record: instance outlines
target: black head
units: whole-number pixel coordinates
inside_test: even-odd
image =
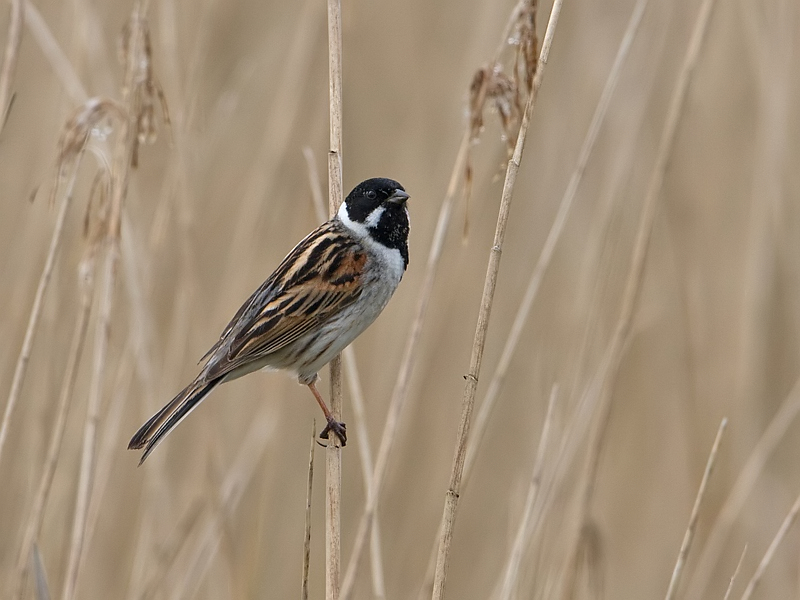
[[[389,248],[399,249],[407,266],[408,260],[408,250],[407,241],[409,230],[409,220],[406,202],[409,197],[401,184],[393,180],[384,178],[373,178],[364,181],[355,187],[346,198],[342,207],[346,212],[346,219],[365,228],[367,233],[376,241]],[[340,217],[344,217],[340,210]]]

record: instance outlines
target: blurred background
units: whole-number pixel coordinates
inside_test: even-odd
[[[575,418],[603,367],[620,313],[642,207],[669,105],[700,4],[697,0],[649,2],[564,227],[513,356],[458,507],[446,597],[489,598],[497,592],[520,526],[550,395],[556,398],[542,461],[536,524],[525,537],[514,592],[518,598],[663,598],[717,428],[729,418],[677,597],[721,599],[746,547],[731,597],[739,597],[800,491],[798,397],[800,338],[800,4],[792,0],[718,2],[714,9],[682,112],[660,193],[630,336],[606,400],[594,400],[582,430]],[[100,402],[85,542],[75,593],[78,598],[293,598],[300,594],[308,459],[312,420],[322,418],[308,391],[284,374],[255,374],[219,389],[140,466],[126,444],[140,424],[195,376],[198,361],[241,303],[316,223],[310,180],[319,177],[325,190],[328,135],[328,76],[325,2],[290,2],[157,0],[148,9],[153,76],[163,90],[171,125],[155,99],[156,140],[140,148],[123,207],[119,262]],[[411,193],[411,261],[405,279],[380,319],[353,344],[366,404],[365,424],[371,453],[375,454],[422,285],[434,231],[467,122],[470,81],[501,44],[513,0],[343,1],[344,188],[374,175],[395,178]],[[498,118],[487,106],[484,130],[472,150],[473,188],[468,203],[457,193],[377,512],[386,598],[422,598],[450,472],[470,351],[501,193],[506,151]],[[123,73],[118,44],[133,3],[37,0],[22,33],[10,112],[0,136],[0,338],[0,407],[4,408],[63,195],[50,202],[63,127],[87,96],[122,100]],[[635,5],[634,0],[568,1],[564,4],[527,141],[512,205],[476,404],[479,411],[521,301],[576,164],[586,132]],[[20,550],[45,465],[81,302],[78,268],[92,237],[84,234],[85,214],[96,215],[100,199],[93,182],[115,137],[114,120],[102,121],[82,159],[23,385],[0,457],[0,595],[15,597]],[[88,331],[36,545],[53,598],[59,596],[67,576],[103,280],[100,253]],[[343,569],[347,564],[366,498],[358,448],[368,441],[353,433],[343,455]],[[800,530],[783,539],[755,594],[763,599],[800,596]],[[316,452],[309,597],[324,596],[324,452]],[[362,558],[353,597],[375,598],[370,556]],[[538,37],[543,37],[551,2],[539,6]],[[346,389],[344,419],[355,433],[353,409]],[[28,577],[24,597],[34,597],[34,581]],[[4,40],[11,14],[0,15]]]

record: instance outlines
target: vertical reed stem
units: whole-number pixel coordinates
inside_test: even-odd
[[[330,146],[328,158],[329,207],[331,216],[335,215],[343,199],[342,184],[342,75],[341,6],[340,0],[328,0],[329,93],[330,111]],[[338,600],[340,588],[340,566],[341,544],[340,522],[341,484],[341,450],[337,436],[330,435],[326,452],[326,600]],[[341,359],[338,355],[330,364],[331,392],[330,407],[335,419],[340,420],[342,409],[342,382]]]
[[[554,0],[542,47],[531,93],[528,100],[513,154],[508,163],[498,216],[494,240],[491,248],[471,356],[462,403],[462,411],[449,486],[446,494],[442,530],[440,536],[432,598],[438,600],[443,598],[456,512],[458,502],[473,408],[499,268],[506,227],[510,211],[511,201],[529,124],[542,78],[562,4],[562,0]]]

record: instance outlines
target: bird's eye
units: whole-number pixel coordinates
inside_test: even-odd
[[[376,192],[374,190],[370,190],[366,192],[366,197],[369,199],[374,200],[377,196]]]

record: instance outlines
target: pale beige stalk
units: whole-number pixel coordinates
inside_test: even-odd
[[[739,6],[745,39],[753,65],[754,132],[748,140],[754,154],[747,165],[751,173],[745,252],[743,256],[743,279],[738,285],[741,295],[741,308],[735,319],[739,333],[737,343],[738,356],[732,361],[731,404],[764,406],[764,400],[773,393],[767,391],[774,383],[769,375],[770,361],[768,357],[774,342],[770,334],[772,306],[768,299],[779,284],[781,236],[776,234],[793,195],[783,178],[791,161],[789,150],[794,133],[786,124],[791,108],[796,105],[792,100],[791,82],[795,80],[797,39],[796,14],[797,4],[790,2],[776,2],[768,22],[758,3],[740,2]],[[706,590],[718,561],[728,542],[728,536],[768,459],[794,419],[800,406],[797,382],[758,440],[717,516],[694,572],[686,596],[687,600],[706,600]],[[760,421],[750,422],[755,427]]]
[[[440,261],[456,195],[464,174],[467,159],[472,141],[469,122],[465,128],[456,156],[443,202],[440,207],[427,261],[415,314],[405,346],[388,410],[380,445],[367,495],[367,501],[357,530],[355,542],[348,563],[342,586],[342,599],[349,598],[355,582],[355,578],[367,537],[375,523],[377,507],[389,457],[393,448],[401,416],[407,399],[411,377],[419,354],[417,350]],[[521,12],[529,4],[529,0],[519,0],[510,14],[491,63],[496,63],[509,43],[509,39]]]
[[[743,561],[747,551],[747,545],[745,544],[736,567],[731,577],[723,600],[729,600],[731,595],[734,584],[739,573],[741,569]]]
[[[742,596],[742,600],[749,600],[760,582],[766,569],[770,563],[778,547],[797,518],[800,508],[800,496],[799,494],[789,512],[786,516],[779,529],[769,546],[747,586]]]
[[[335,215],[343,200],[342,165],[342,33],[341,4],[340,0],[328,0],[329,105],[330,109],[330,141],[328,158],[329,211],[331,216]],[[338,600],[340,591],[341,519],[341,447],[337,436],[330,435],[326,451],[326,600]],[[334,418],[340,421],[342,412],[342,384],[341,357],[337,356],[330,364],[330,408]]]
[[[15,597],[19,599],[23,598],[31,550],[40,535],[44,514],[60,452],[69,408],[71,401],[78,369],[83,352],[89,318],[94,287],[95,249],[92,243],[78,268],[81,287],[81,302],[56,410],[44,467],[32,505],[19,553],[17,564],[17,585]],[[65,192],[65,196],[72,196],[78,169],[76,165]],[[69,200],[65,197],[62,208]]]
[[[443,599],[453,531],[460,490],[472,413],[496,284],[506,227],[510,210],[511,201],[529,124],[544,72],[562,4],[561,0],[554,0],[541,50],[531,93],[529,97],[512,156],[508,163],[503,189],[494,240],[491,250],[482,297],[463,398],[462,411],[449,486],[446,494],[442,529],[439,546],[432,598],[438,600]]]
[[[676,596],[681,577],[696,529],[700,508],[715,462],[722,436],[727,425],[727,418],[723,418],[718,429],[706,466],[691,513],[689,523],[682,542],[677,561],[672,574],[666,596],[666,600],[673,600]]]
[[[424,320],[435,280],[459,180],[463,171],[469,144],[469,131],[463,137],[451,176],[445,198],[441,206],[422,284],[414,320],[405,347],[389,407],[373,472],[368,488],[366,503],[357,529],[355,542],[349,559],[342,585],[341,599],[345,600],[349,599],[355,583],[355,578],[368,534],[373,527],[381,490],[405,402],[407,398],[411,375],[414,366],[417,346],[422,333]]]
[[[275,428],[273,419],[263,411],[252,419],[252,424],[243,439],[235,458],[225,472],[225,478],[219,486],[214,502],[216,510],[204,524],[204,528],[193,539],[190,530],[181,540],[182,547],[190,545],[191,555],[177,585],[169,597],[178,600],[195,597],[198,588],[202,585],[205,573],[218,551],[223,535],[225,521],[235,513],[243,495],[256,472],[256,468],[261,461],[268,445],[272,441]],[[153,594],[157,597],[167,597],[166,593]]]
[[[798,379],[759,439],[743,467],[717,515],[706,540],[686,594],[687,598],[702,598],[713,568],[719,556],[724,549],[730,531],[770,457],[800,412],[800,377]]]
[[[89,392],[78,483],[68,563],[62,596],[62,600],[72,600],[76,593],[78,577],[85,548],[86,523],[95,474],[97,435],[111,326],[115,283],[118,268],[122,205],[127,195],[130,168],[136,133],[132,121],[135,117],[132,106],[143,46],[142,20],[145,14],[145,7],[138,1],[132,12],[129,48],[125,70],[123,93],[129,111],[126,119],[120,120],[114,151],[113,167],[111,174],[111,197],[105,242],[105,263],[103,269],[103,288],[100,298],[98,321],[95,337],[94,360]]]
[[[364,481],[364,485],[368,496],[366,503],[370,503],[369,494],[373,491],[370,484],[373,471],[372,453],[366,423],[366,415],[364,395],[358,370],[355,353],[351,345],[342,351],[342,362],[349,389],[357,439],[357,443]],[[376,524],[371,530],[370,549],[373,596],[378,600],[385,598],[385,585],[379,526]],[[303,152],[307,163],[314,207],[319,222],[325,221],[325,210],[319,178],[311,149],[306,147]],[[340,593],[344,597],[344,584]]]
[[[599,461],[610,419],[611,396],[616,384],[625,351],[630,340],[635,313],[643,283],[646,262],[658,201],[684,107],[687,94],[709,24],[714,0],[702,1],[670,101],[662,130],[654,166],[648,184],[638,225],[630,265],[622,298],[620,313],[607,351],[609,358],[606,368],[598,373],[602,386],[596,409],[596,425],[590,441],[589,467],[586,472],[582,504],[582,515],[578,520],[578,532],[588,520],[593,497]],[[579,546],[579,536],[575,533],[571,561],[575,560]]]
[[[467,124],[455,160],[444,199],[440,208],[421,286],[415,315],[404,350],[383,431],[379,450],[367,497],[367,501],[357,530],[355,542],[348,563],[342,586],[342,599],[350,598],[367,536],[375,525],[377,508],[384,477],[400,420],[408,394],[411,377],[419,354],[416,350],[423,330],[423,325],[436,276],[456,194],[464,173],[467,159],[472,141],[469,124]],[[529,4],[529,0],[520,0],[511,12],[491,63],[499,62],[501,53],[507,48],[511,34],[521,12]]]
[[[536,264],[531,274],[525,293],[517,311],[494,373],[479,408],[468,444],[462,486],[466,488],[490,418],[504,384],[506,376],[539,290],[541,282],[550,264],[555,249],[571,211],[572,205],[602,125],[605,121],[609,106],[634,39],[638,31],[649,0],[638,0],[632,13],[583,142],[578,159]],[[434,545],[431,550],[425,583],[420,590],[431,589],[437,549]],[[440,523],[437,540],[441,531]]]
[[[516,314],[498,363],[476,417],[472,435],[469,440],[462,485],[466,486],[493,408],[503,386],[508,370],[539,290],[541,282],[550,264],[554,251],[563,231],[571,210],[572,205],[602,125],[606,116],[624,64],[640,25],[649,0],[638,0],[629,21],[585,137],[574,169],[536,264],[532,272],[524,295]]]
[[[76,176],[74,171],[68,189],[61,202],[52,234],[47,256],[42,270],[31,310],[22,345],[17,361],[8,397],[0,426],[0,463],[2,459],[2,453],[13,413],[20,396],[42,311],[43,304],[52,276],[56,258],[62,241],[64,225],[72,200],[72,189],[74,185]]]
[[[525,547],[530,539],[533,509],[539,494],[545,462],[545,454],[549,446],[549,439],[554,417],[554,411],[558,393],[558,386],[554,385],[551,392],[534,463],[531,479],[521,518],[517,528],[517,532],[503,572],[498,600],[510,600],[518,583],[521,565]]]
[[[314,455],[317,442],[316,419],[312,420],[312,426],[308,468],[306,501],[304,529],[303,557],[301,583],[301,600],[308,600],[309,597],[308,586],[310,563],[312,501],[314,462]]]

